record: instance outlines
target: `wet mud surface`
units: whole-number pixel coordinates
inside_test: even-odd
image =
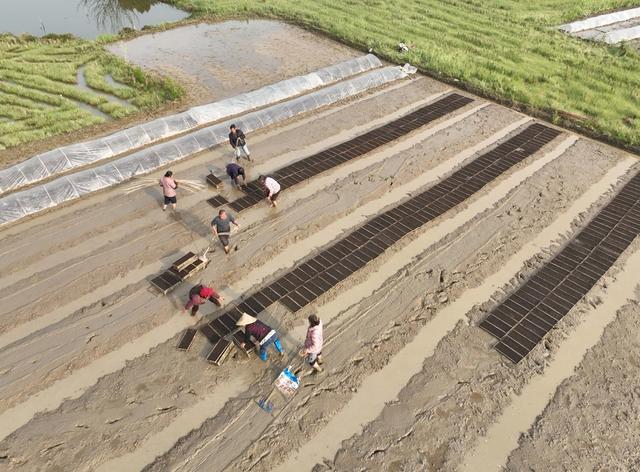
[[[355,51],[291,25],[269,20],[249,20],[245,21],[228,21],[216,24],[200,24],[184,26],[109,45],[107,49],[132,63],[175,78],[185,85],[191,101],[196,104],[201,104],[253,90],[264,84],[311,72],[320,68],[357,56]]]
[[[159,189],[154,185],[123,195],[127,183],[1,231],[0,288],[0,427],[6,429],[17,413],[25,417],[0,444],[0,464],[8,470],[117,470],[123,463],[153,471],[228,470],[458,470],[503,414],[508,422],[508,406],[553,364],[564,360],[556,354],[598,306],[629,255],[639,249],[637,240],[608,274],[520,365],[514,367],[491,348],[493,340],[476,326],[487,311],[545,261],[603,205],[638,166],[626,153],[579,137],[564,152],[553,154],[572,135],[566,132],[452,210],[403,238],[373,262],[296,314],[275,303],[262,316],[281,334],[288,356],[283,360],[272,358],[265,364],[236,355],[219,368],[206,363],[207,342],[200,335],[187,353],[174,349],[180,330],[192,321],[179,311],[193,282],[208,281],[221,290],[229,303],[250,293],[376,214],[426,188],[530,124],[519,114],[477,98],[472,104],[382,148],[285,191],[276,211],[260,205],[239,215],[241,229],[231,236],[241,249],[228,257],[210,240],[208,222],[215,212],[204,201],[219,192],[209,188],[192,193],[180,188],[177,213],[161,213]],[[558,391],[503,465],[508,470],[552,470],[555,463],[567,470],[635,468],[640,442],[635,431],[638,388],[634,379],[637,302],[630,301],[570,377],[555,387]],[[420,106],[449,87],[422,77],[391,86],[247,137],[257,160],[246,167],[251,178],[341,142]],[[273,379],[286,364],[301,366],[297,351],[304,337],[306,315],[316,311],[325,322],[325,374],[303,376],[301,390],[290,400],[274,395],[275,411],[267,415],[255,402],[271,392]],[[211,244],[213,265],[166,297],[150,291],[148,280],[188,250],[201,251]],[[203,180],[210,166],[220,171],[232,154],[223,146],[173,166],[177,179]],[[280,65],[264,60],[255,77],[278,77]],[[263,25],[264,44],[276,43],[283,31]],[[408,373],[387,371],[406,355]],[[338,61],[329,49],[313,68]],[[215,44],[216,32],[189,26]],[[209,318],[223,312],[210,304],[201,311]],[[225,182],[221,193],[228,198],[235,195]],[[92,368],[103,372],[92,382]],[[496,286],[485,285],[494,278],[503,281]],[[44,392],[59,403],[37,397]]]

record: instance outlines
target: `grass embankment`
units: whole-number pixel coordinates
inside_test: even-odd
[[[582,128],[596,135],[603,134],[613,141],[626,146],[640,146],[640,54],[625,46],[614,47],[581,41],[556,31],[553,26],[590,14],[639,4],[637,0],[403,0],[392,2],[384,0],[268,0],[167,0],[177,6],[199,14],[217,17],[262,16],[281,18],[322,32],[345,43],[364,49],[372,48],[377,55],[396,62],[410,62],[426,72],[445,80],[458,81],[470,90],[551,119],[558,123]],[[402,41],[412,48],[405,54],[398,52],[397,45]]]
[[[106,52],[100,44],[65,36],[37,38],[0,35],[0,150],[24,143],[75,130],[105,121],[108,117],[119,118],[141,110],[153,108],[168,100],[176,99],[183,93],[179,86],[170,80],[149,76],[141,70]],[[94,89],[128,101],[128,105],[121,104],[107,96],[95,93]],[[77,82],[79,70],[89,88],[79,87]],[[115,82],[108,81],[107,76],[111,77]]]

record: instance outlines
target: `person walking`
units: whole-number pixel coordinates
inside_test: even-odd
[[[282,357],[285,354],[278,336],[275,330],[270,327],[256,318],[244,312],[235,325],[244,328],[244,341],[241,345],[242,349],[253,340],[259,345],[259,356],[262,361],[267,361],[267,348],[272,344]]]
[[[226,174],[230,177],[232,184],[237,187],[240,187],[239,180],[240,175],[243,180],[243,185],[246,184],[246,176],[244,168],[234,162],[230,162],[226,167]]]
[[[211,228],[213,237],[218,237],[223,247],[226,254],[229,254],[230,250],[230,242],[231,224],[232,224],[239,228],[240,226],[236,221],[233,215],[227,212],[223,209],[221,209],[216,217],[211,222]],[[235,250],[237,250],[237,246],[235,246]]]
[[[306,357],[307,362],[313,369],[313,373],[324,371],[321,366],[323,363],[322,355],[323,341],[323,326],[321,321],[316,314],[312,314],[308,318],[309,325],[306,336],[304,347],[300,352],[301,357]]]
[[[252,160],[249,149],[246,143],[246,139],[245,135],[241,129],[237,128],[235,124],[232,124],[230,127],[229,140],[230,144],[234,150],[235,157],[237,161],[239,161],[242,153],[244,156],[250,163]]]
[[[162,187],[163,191],[164,200],[162,210],[165,211],[168,204],[171,204],[173,210],[176,210],[177,199],[177,195],[176,190],[178,186],[178,182],[174,179],[172,171],[167,171],[164,176],[160,180],[159,185]]]
[[[189,293],[189,299],[184,307],[184,311],[191,309],[191,316],[195,316],[199,309],[199,306],[203,304],[208,300],[218,306],[221,306],[224,299],[224,297],[217,293],[213,288],[200,284],[192,288]]]
[[[280,193],[281,187],[277,181],[271,177],[260,175],[259,180],[264,188],[266,197],[270,204],[274,209],[277,205],[276,199],[277,199]]]

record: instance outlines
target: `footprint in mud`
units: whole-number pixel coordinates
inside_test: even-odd
[[[477,392],[473,392],[470,396],[470,401],[472,401],[474,403],[482,403],[484,399],[483,395]]]

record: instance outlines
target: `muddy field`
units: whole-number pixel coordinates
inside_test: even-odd
[[[285,191],[276,210],[261,204],[237,216],[242,228],[232,235],[240,250],[227,257],[210,237],[208,224],[215,211],[204,202],[217,192],[212,189],[193,192],[179,189],[178,211],[160,211],[160,191],[155,185],[126,194],[128,183],[0,231],[0,465],[11,471],[88,471],[139,470],[160,471],[377,470],[394,471],[457,470],[635,470],[640,459],[640,439],[637,434],[638,386],[638,292],[633,270],[640,260],[640,244],[636,240],[604,278],[517,367],[491,349],[495,340],[476,326],[483,316],[529,275],[553,256],[614,194],[640,167],[635,156],[565,132],[453,209],[410,233],[373,261],[295,315],[277,302],[260,315],[280,332],[287,356],[263,363],[236,355],[219,368],[205,362],[207,344],[201,335],[187,353],[174,348],[181,330],[195,321],[180,310],[189,289],[199,279],[212,282],[232,304],[373,217],[425,189],[534,123],[533,119],[475,97],[473,102],[391,143]],[[255,162],[245,166],[252,178],[366,132],[450,93],[449,86],[417,76],[249,136]],[[325,374],[303,376],[301,389],[290,401],[275,393],[271,415],[255,404],[271,392],[276,374],[286,365],[301,366],[297,352],[304,339],[306,315],[316,311],[325,323]],[[163,297],[151,290],[148,280],[187,251],[202,252],[209,244],[214,246],[213,263],[197,278]],[[203,180],[209,166],[221,171],[232,154],[223,146],[173,166],[177,179]],[[317,67],[341,60],[334,47],[319,52]],[[255,81],[283,78],[267,64]],[[210,320],[224,311],[206,304],[201,311]],[[221,193],[230,200],[241,195],[226,184]]]

